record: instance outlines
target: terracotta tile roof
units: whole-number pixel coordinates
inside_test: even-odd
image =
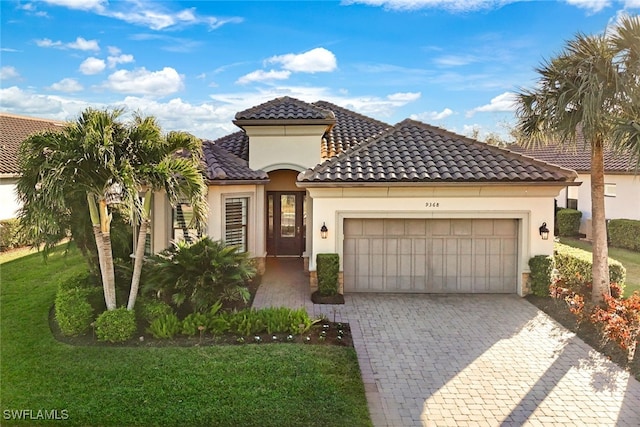
[[[210,181],[261,181],[269,179],[268,174],[261,170],[255,171],[249,168],[246,161],[218,146],[213,141],[203,141],[203,150],[205,166],[205,178]]]
[[[319,101],[312,104],[325,110],[332,111],[336,118],[336,124],[323,136],[322,140],[321,153],[322,159],[327,159],[347,150],[351,147],[359,144],[370,138],[379,136],[384,130],[390,128],[389,124],[374,119],[357,113],[331,103],[324,101]]]
[[[66,124],[59,121],[14,115],[5,113],[0,113],[0,173],[7,174],[19,174],[18,153],[20,144],[32,134],[44,131],[54,130],[59,130]]]
[[[567,170],[525,157],[515,153],[479,142],[417,121],[407,119],[387,131],[381,136],[359,146],[355,146],[334,158],[298,175],[298,181],[309,183],[328,183],[381,182],[394,183],[417,182],[498,182],[502,183],[525,182],[572,182],[577,176],[574,171]]]
[[[285,96],[267,102],[237,113],[235,117],[234,123],[240,126],[258,121],[280,122],[285,121],[306,122],[335,123],[335,116],[331,112],[294,98]]]
[[[543,161],[581,172],[590,172],[591,166],[591,147],[579,140],[575,147],[563,147],[557,144],[551,144],[544,146],[527,149],[519,145],[513,144],[507,148],[511,150]],[[617,151],[606,149],[604,155],[604,164],[606,172],[633,173],[637,163],[630,151]]]

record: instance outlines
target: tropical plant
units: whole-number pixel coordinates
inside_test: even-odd
[[[228,289],[233,289],[244,284],[255,275],[256,271],[247,253],[239,252],[235,246],[226,246],[222,241],[214,241],[208,237],[203,237],[192,243],[178,242],[171,247],[149,258],[149,273],[143,288],[146,293],[158,294],[180,307],[187,300],[194,310],[202,312],[207,310],[224,296],[229,294]]]
[[[80,335],[89,329],[93,320],[93,309],[88,300],[89,289],[75,288],[69,289],[59,288],[56,294],[55,303],[55,319],[63,335],[70,336],[75,336]]]
[[[112,220],[117,212],[139,225],[139,236],[135,254],[135,263],[127,307],[132,311],[136,299],[144,251],[144,239],[149,221],[152,192],[163,188],[172,204],[185,197],[192,204],[194,226],[201,227],[205,212],[205,186],[200,170],[201,144],[194,136],[180,132],[171,132],[164,136],[154,118],[135,115],[129,123],[119,122],[122,110],[96,110],[89,108],[79,115],[77,120],[68,124],[60,131],[50,131],[33,135],[22,143],[19,155],[20,168],[24,172],[17,182],[17,192],[23,204],[19,216],[22,228],[34,245],[45,244],[45,252],[70,232],[92,265],[97,257],[107,310],[113,310],[116,306],[115,279],[112,245]],[[93,235],[95,246],[89,243],[89,234]],[[140,198],[140,191],[146,191],[145,196]]]
[[[125,307],[121,307],[110,311],[106,311],[100,314],[96,320],[95,325],[95,329],[98,340],[112,342],[112,343],[123,342],[133,337],[137,328],[135,318],[135,313]]]
[[[171,314],[164,315],[157,318],[152,321],[148,329],[148,331],[156,338],[169,339],[173,338],[176,334],[180,332],[181,328],[181,323],[176,314],[170,313]]]
[[[570,147],[580,143],[591,147],[591,187],[593,254],[593,303],[600,303],[605,295],[610,295],[604,196],[604,148],[609,147],[628,150],[639,155],[636,159],[640,162],[640,62],[640,16],[623,16],[617,23],[602,34],[594,35],[579,34],[567,44],[562,52],[538,68],[539,78],[535,89],[523,90],[517,96],[518,132],[527,138],[523,141],[524,145],[532,146],[554,142]]]

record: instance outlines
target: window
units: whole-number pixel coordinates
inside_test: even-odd
[[[225,241],[228,246],[237,246],[240,252],[247,252],[247,222],[248,198],[230,198],[225,200]]]
[[[614,183],[608,183],[610,184],[605,183],[604,188],[604,195],[608,197],[616,197],[616,184]]]
[[[193,208],[187,203],[178,203],[172,210],[172,239],[175,241],[184,241],[188,243],[192,242],[202,235],[200,234],[197,229],[190,227],[193,216]]]

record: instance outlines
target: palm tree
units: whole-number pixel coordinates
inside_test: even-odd
[[[107,309],[116,309],[115,280],[111,242],[111,224],[115,206],[128,218],[140,218],[141,241],[136,249],[136,258],[128,307],[133,309],[141,269],[147,225],[149,220],[152,192],[163,187],[172,203],[185,196],[193,205],[195,226],[201,226],[205,213],[205,186],[199,170],[201,154],[200,142],[194,137],[184,133],[176,132],[163,136],[155,120],[134,115],[133,121],[127,124],[117,121],[124,111],[86,109],[75,122],[70,123],[60,132],[46,132],[32,136],[22,143],[19,156],[22,175],[17,184],[17,192],[24,205],[19,215],[23,228],[36,244],[45,242],[48,246],[71,228],[74,239],[82,230],[73,227],[74,221],[85,222],[89,217],[92,227]],[[144,205],[139,191],[147,191]],[[85,247],[89,256],[94,255]]]
[[[640,69],[640,17],[623,16],[617,25],[600,35],[589,35],[579,34],[567,43],[563,51],[553,59],[544,63],[536,70],[540,75],[537,86],[530,90],[524,90],[518,94],[517,131],[524,135],[529,146],[558,141],[569,148],[576,145],[582,136],[591,149],[591,185],[593,252],[593,303],[600,303],[605,295],[610,295],[604,192],[604,148],[609,146],[615,148],[633,148],[635,153],[640,150],[640,145],[636,125],[639,121],[637,105]]]

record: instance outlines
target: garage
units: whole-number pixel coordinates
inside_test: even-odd
[[[343,268],[345,292],[396,292],[419,293],[517,293],[518,219],[450,219],[344,218],[344,229]]]

